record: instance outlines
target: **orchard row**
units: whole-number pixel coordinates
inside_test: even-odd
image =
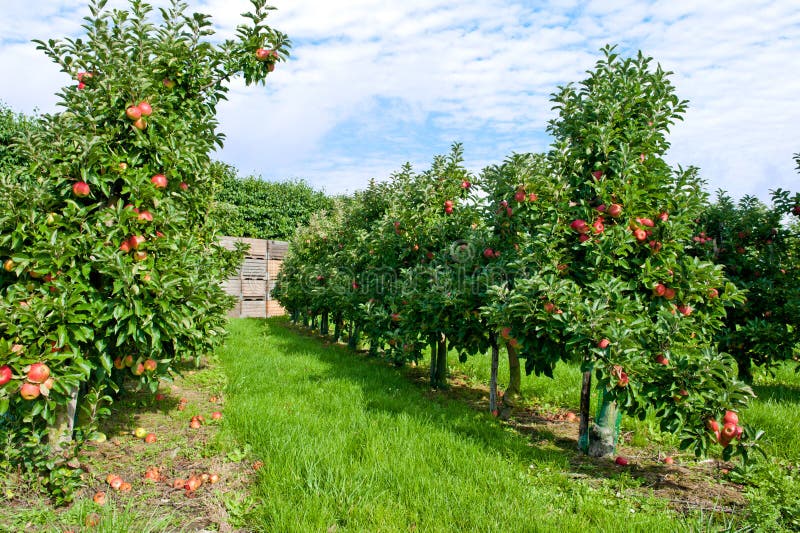
[[[461,146],[434,160],[430,169],[419,174],[406,165],[387,182],[375,183],[296,231],[274,294],[295,319],[316,324],[328,335],[331,321],[338,340],[348,328],[351,347],[366,341],[370,352],[400,364],[418,360],[430,346],[432,386],[445,386],[448,351],[456,351],[461,359],[492,353],[491,409],[502,415],[519,397],[521,370],[551,376],[558,361],[579,361],[585,371],[581,389],[581,449],[596,456],[614,453],[616,423],[622,411],[641,417],[655,411],[663,430],[682,435],[682,446],[703,455],[719,443],[725,456],[747,454],[757,430],[740,425],[736,413],[753,393],[737,376],[737,364],[725,348],[736,327],[729,314],[752,302],[724,273],[724,264],[729,255],[732,224],[701,225],[713,215],[695,169],[671,169],[665,162],[668,127],[684,113],[686,103],[678,99],[666,73],[642,56],[623,60],[608,48],[587,81],[562,88],[552,99],[560,115],[547,126],[555,141],[546,154],[516,154],[475,176],[463,168]],[[777,262],[791,260],[772,250],[791,241],[792,231],[781,224],[779,213],[769,243],[750,252],[770,255],[794,282],[798,270]],[[496,404],[496,371],[500,348],[507,352],[511,376],[501,404]],[[594,424],[589,426],[589,397],[593,379],[602,400]],[[774,211],[789,212],[788,194]]]

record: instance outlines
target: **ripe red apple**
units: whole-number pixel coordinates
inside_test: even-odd
[[[596,181],[602,179],[603,176],[603,172],[599,170],[596,170],[592,172],[592,175]]]
[[[196,418],[192,418],[190,421],[190,428],[193,429],[199,429],[201,426],[201,422]]]
[[[589,227],[585,220],[580,219],[576,219],[569,225],[573,230],[579,233],[584,234],[589,231]]]
[[[143,114],[139,106],[133,105],[126,108],[126,115],[130,120],[135,121],[141,118]]]
[[[731,424],[736,425],[739,423],[739,419],[737,413],[733,411],[727,410],[723,418],[723,423],[726,424]]]
[[[2,386],[9,382],[12,378],[12,372],[11,368],[7,365],[2,365],[4,366],[0,366],[0,386]]]
[[[736,440],[741,439],[742,434],[743,436],[744,428],[741,426],[737,425],[736,428],[736,433],[735,438],[738,439]]]
[[[483,252],[484,257],[489,259],[494,257],[494,251],[490,248],[486,248]]]
[[[144,372],[145,371],[144,366],[142,363],[135,364],[137,365],[131,367],[131,371],[133,375],[137,376],[141,376]]]
[[[72,190],[74,195],[78,197],[87,197],[90,193],[90,188],[88,184],[83,181],[79,181],[73,185]]]
[[[124,253],[128,253],[131,251],[131,247],[129,242],[130,241],[126,240],[119,246],[119,250],[123,252]]]
[[[597,218],[592,224],[592,228],[594,232],[594,233],[599,234],[603,232],[604,230],[603,218]]]
[[[664,296],[667,300],[671,300],[675,298],[676,294],[674,289],[670,288],[666,288],[664,294]]]
[[[684,316],[689,316],[692,314],[693,310],[689,305],[681,305],[677,307],[678,312],[679,312]]]
[[[159,189],[163,189],[167,187],[168,181],[165,175],[161,174],[157,174],[151,177],[151,182],[155,187]]]
[[[599,349],[606,349],[610,345],[610,341],[606,338],[604,338],[599,341],[597,345]]]
[[[708,290],[708,295],[710,299],[713,299],[718,297],[719,295],[719,293],[717,289],[716,288],[712,288]]]
[[[165,399],[165,395],[161,393],[159,393],[155,395],[155,400],[158,401],[162,401]]]
[[[210,473],[208,482],[211,484],[214,484],[218,482],[220,478],[218,474],[214,473]]]
[[[655,362],[665,366],[669,364],[669,359],[663,354],[658,354],[655,359]]]
[[[664,458],[663,462],[668,465],[672,465],[674,462],[674,461],[673,457],[669,456],[668,456]]]
[[[145,118],[139,118],[138,120],[134,121],[132,125],[137,129],[141,131],[147,128],[147,122],[143,119]]]
[[[137,220],[143,222],[152,222],[153,218],[152,214],[148,211],[142,211],[137,215]]]
[[[187,492],[192,492],[198,489],[202,485],[202,481],[199,476],[192,475],[186,482],[184,487]]]
[[[35,363],[30,365],[30,368],[27,373],[27,380],[33,383],[41,383],[47,380],[50,376],[50,369],[46,364],[42,363]]]
[[[179,185],[180,189],[184,191],[187,191],[189,187],[189,185],[185,182],[181,182]]]
[[[15,262],[11,259],[8,259],[4,262],[3,267],[5,271],[9,272],[13,271],[14,267],[16,266]]]
[[[573,422],[577,420],[577,417],[575,413],[571,412],[567,412],[565,416],[565,420],[568,422]]]
[[[150,116],[152,113],[152,108],[150,104],[146,101],[143,101],[138,104],[138,107],[140,111],[140,115],[143,116]]]
[[[222,413],[218,411],[216,411],[211,414],[211,418],[214,420],[218,420],[222,418]]]
[[[112,487],[111,488],[115,490],[119,490],[124,482],[124,480],[120,477],[115,475],[110,478],[110,481],[107,477],[108,484]]]
[[[635,218],[636,222],[646,227],[654,227],[654,222],[649,218]]]
[[[134,359],[132,355],[128,355],[123,358],[124,363],[126,367],[130,367],[133,365]]]
[[[269,58],[270,58],[272,54],[270,50],[263,48],[259,48],[255,51],[255,55],[258,61],[265,61]]]
[[[552,313],[555,311],[556,305],[551,302],[547,302],[543,305],[543,309],[548,313]]]
[[[150,443],[155,443],[157,439],[156,435],[153,433],[148,433],[144,438],[144,442],[149,444]]]
[[[515,201],[520,202],[524,202],[526,198],[526,194],[524,188],[519,188],[516,192],[514,197]]]
[[[665,222],[667,221],[669,217],[669,213],[666,211],[659,213],[658,217],[660,221]]]
[[[616,203],[613,203],[607,210],[608,214],[612,217],[616,218],[620,216],[622,213],[623,209],[621,205]]]
[[[464,189],[468,189],[471,187],[471,183],[468,181],[464,180],[463,182],[462,180],[461,187]]]
[[[581,242],[582,243],[587,241],[590,240],[590,236],[587,234],[580,234],[578,238],[579,242]]]
[[[144,477],[146,480],[159,481],[162,477],[160,471],[158,467],[150,467],[145,471]]]
[[[734,438],[737,432],[737,425],[734,423],[725,423],[722,429],[721,433],[721,437],[729,441]]]
[[[510,338],[511,331],[511,327],[503,327],[500,334],[502,338],[506,340]]]
[[[661,283],[657,283],[653,288],[653,295],[658,297],[663,296],[664,296],[667,289],[665,285]]]
[[[119,490],[121,492],[130,492],[132,489],[132,485],[128,482],[124,482],[120,485]]]
[[[175,87],[176,83],[176,82],[168,78],[163,78],[162,82],[165,87],[169,89],[173,89]]]
[[[627,466],[629,463],[627,459],[621,456],[617,456],[619,457],[616,457],[615,462],[617,465],[623,466]]]
[[[706,426],[710,431],[715,432],[719,431],[719,424],[716,419],[711,418],[706,421]]]
[[[151,359],[147,359],[143,364],[145,371],[151,372],[156,370],[157,368],[157,363],[155,360]]]
[[[106,493],[102,491],[97,491],[93,497],[94,504],[95,503],[101,506],[105,505],[106,501]]]
[[[634,230],[633,229],[633,234],[637,241],[642,242],[647,240],[647,235],[645,231],[639,228],[638,228]]]
[[[538,198],[538,196],[534,193],[529,193],[528,198],[528,200],[532,202],[537,200]]]
[[[141,235],[135,235],[128,238],[128,243],[131,249],[138,250],[141,245],[146,242],[146,238]]]
[[[626,387],[629,382],[629,378],[625,372],[621,372],[618,381],[618,386],[623,388]]]
[[[179,489],[184,488],[185,484],[186,484],[186,480],[179,478],[177,478],[173,481],[172,486],[175,489]]]
[[[147,251],[143,251],[139,250],[141,251],[135,251],[133,254],[133,259],[136,261],[142,261],[146,259],[147,257]]]

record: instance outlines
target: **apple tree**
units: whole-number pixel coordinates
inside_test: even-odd
[[[211,41],[212,23],[207,15],[188,13],[186,3],[175,0],[155,18],[151,5],[134,0],[128,10],[107,10],[105,0],[93,0],[84,25],[86,36],[76,39],[35,41],[72,81],[58,93],[61,112],[40,117],[35,131],[14,146],[15,153],[28,163],[0,176],[0,253],[5,268],[0,276],[0,366],[10,368],[12,378],[0,386],[0,411],[33,428],[51,425],[50,447],[71,436],[75,401],[93,415],[98,412],[97,404],[111,399],[105,392],[131,380],[154,391],[160,379],[169,376],[177,359],[198,357],[219,343],[224,333],[226,309],[230,304],[219,283],[236,268],[240,255],[216,245],[216,228],[209,214],[219,183],[210,169],[210,153],[223,142],[215,115],[233,77],[242,76],[247,84],[264,83],[278,61],[284,61],[290,43],[286,36],[264,24],[270,9],[263,0],[252,0],[252,10],[231,40]]]
[[[719,191],[716,202],[710,205],[698,220],[697,231],[693,238],[693,254],[724,266],[727,277],[745,293],[747,299],[728,311],[724,327],[718,334],[719,346],[736,358],[740,379],[752,381],[752,365],[768,367],[796,357],[800,334],[800,262],[797,218],[800,214],[800,197],[779,189],[772,192],[772,206],[767,206],[755,197],[747,196],[735,203],[725,192]]]
[[[617,425],[621,411],[641,417],[654,410],[663,430],[683,435],[682,446],[703,454],[717,439],[725,445],[728,456],[740,447],[730,446],[733,436],[719,437],[705,428],[727,409],[743,405],[752,392],[735,378],[735,366],[730,356],[716,351],[713,335],[722,328],[725,308],[743,297],[733,284],[724,279],[721,267],[686,255],[696,217],[701,213],[705,197],[695,169],[670,168],[664,160],[669,126],[681,118],[687,104],[676,97],[668,74],[641,54],[634,58],[622,59],[610,47],[583,83],[562,87],[552,98],[559,115],[548,125],[555,142],[545,156],[514,157],[492,172],[501,175],[493,180],[502,189],[490,195],[498,211],[515,187],[538,196],[516,211],[519,253],[509,266],[516,270],[512,280],[494,288],[485,312],[497,331],[508,327],[529,370],[548,375],[559,358],[580,361],[584,372],[581,400],[581,449],[595,456],[613,454],[618,432]],[[594,424],[589,428],[589,397],[592,378],[596,379],[600,406]],[[726,431],[741,434],[736,424]]]

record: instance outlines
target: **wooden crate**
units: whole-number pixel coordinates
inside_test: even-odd
[[[283,261],[281,260],[271,259],[267,261],[267,271],[269,279],[273,280],[277,278]]]
[[[234,306],[234,307],[229,310],[228,315],[229,317],[233,318],[237,318],[241,316],[241,302],[237,302]]]
[[[271,259],[283,260],[288,250],[288,243],[283,241],[269,241],[268,250],[268,258]]]
[[[242,279],[266,279],[267,273],[267,261],[263,259],[253,258],[245,258],[241,270],[240,275]]]
[[[267,281],[263,279],[244,279],[241,283],[241,294],[244,299],[266,298],[267,294]]]
[[[242,281],[238,278],[231,278],[223,282],[222,287],[224,291],[228,294],[233,296],[240,297],[242,290]]]
[[[245,300],[241,301],[241,310],[240,317],[265,318],[267,308],[265,298],[260,300]]]
[[[277,316],[281,316],[285,315],[285,310],[282,308],[277,300],[267,300],[267,316],[270,317]]]

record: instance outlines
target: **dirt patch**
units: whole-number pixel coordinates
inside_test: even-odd
[[[78,457],[86,486],[78,491],[72,505],[53,510],[58,523],[47,524],[61,530],[82,530],[87,512],[96,512],[101,520],[100,527],[128,521],[142,525],[140,530],[177,531],[207,531],[234,532],[236,520],[229,511],[242,503],[239,494],[244,494],[254,475],[253,461],[244,451],[223,452],[217,440],[219,422],[211,414],[219,411],[224,418],[225,401],[220,371],[205,363],[199,368],[187,368],[171,383],[162,383],[157,392],[127,390],[113,405],[114,416],[99,428],[109,437],[105,442],[87,444]],[[7,502],[4,514],[17,517],[34,514],[33,509],[51,504],[22,489],[19,497]],[[118,476],[131,485],[127,490],[115,490],[109,483],[108,476]],[[137,427],[155,435],[155,442],[148,443],[132,434]],[[196,490],[188,491],[183,486],[192,475],[198,477],[202,483]],[[95,505],[93,499],[98,492],[106,492],[106,505]],[[199,428],[190,428],[190,422],[195,415],[204,418]],[[40,531],[34,520],[22,530]],[[168,517],[169,526],[163,526],[164,517]],[[76,513],[76,507],[86,511]],[[145,476],[149,469],[151,479]]]

